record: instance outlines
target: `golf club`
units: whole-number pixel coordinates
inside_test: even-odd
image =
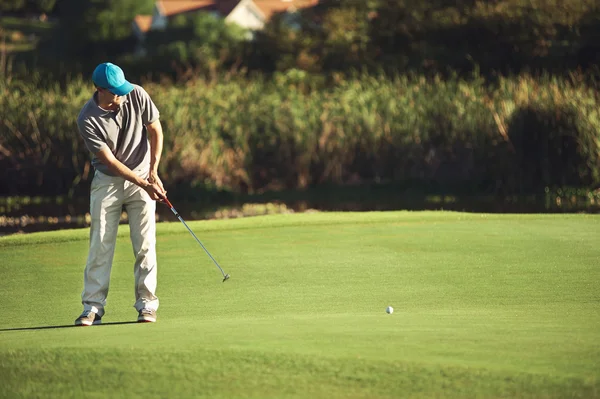
[[[221,272],[223,276],[223,283],[230,278],[230,274],[226,274],[206,248],[189,227],[170,202],[165,196],[164,203],[169,206],[171,210],[175,215],[184,225],[204,250],[217,267]]]

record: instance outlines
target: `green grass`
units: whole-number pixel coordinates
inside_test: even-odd
[[[80,300],[88,234],[86,229],[0,237],[0,397],[69,397],[364,398],[600,398],[600,217],[591,215],[488,215],[439,212],[391,212],[282,215],[219,221],[191,222],[191,227],[232,278],[221,284],[219,272],[180,222],[158,225],[160,321],[155,324],[122,324],[134,320],[132,256],[126,226],[121,226],[104,325],[85,328],[40,328],[70,325],[81,310]],[[396,309],[392,316],[384,312],[388,304]]]

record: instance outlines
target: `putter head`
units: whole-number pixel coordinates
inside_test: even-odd
[[[227,273],[224,277],[223,282],[224,282],[230,278],[230,275],[228,274]]]

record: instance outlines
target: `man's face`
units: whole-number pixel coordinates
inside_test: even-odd
[[[98,88],[99,98],[100,102],[107,104],[121,105],[124,99],[124,96],[119,96],[112,93],[109,90],[101,88]]]

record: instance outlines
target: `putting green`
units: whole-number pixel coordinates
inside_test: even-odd
[[[231,278],[223,284],[221,274],[181,223],[160,223],[158,229],[160,320],[154,324],[130,323],[138,316],[133,307],[133,257],[126,225],[120,228],[104,325],[81,328],[69,327],[81,311],[80,296],[87,250],[88,229],[0,237],[0,397],[70,397],[365,398],[463,398],[467,397],[600,398],[600,216],[590,215],[491,215],[439,212],[300,214],[188,223]],[[387,305],[395,307],[392,316],[384,312]]]

